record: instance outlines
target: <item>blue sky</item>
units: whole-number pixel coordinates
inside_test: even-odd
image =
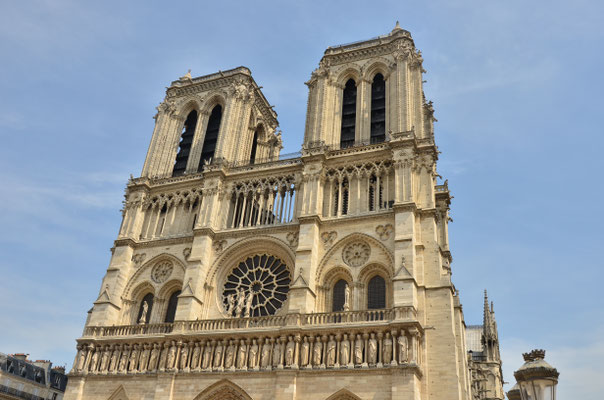
[[[123,190],[129,174],[139,175],[154,123],[152,118],[168,84],[191,68],[194,77],[245,64],[279,114],[286,152],[299,151],[303,136],[307,91],[305,84],[327,46],[365,39],[390,32],[396,20],[411,33],[424,58],[426,97],[434,102],[436,113],[436,140],[442,153],[437,171],[448,180],[453,194],[451,236],[453,279],[461,294],[467,324],[482,323],[482,289],[487,288],[496,310],[506,379],[513,382],[512,372],[522,364],[521,352],[545,347],[548,360],[561,371],[560,398],[600,399],[604,388],[604,318],[602,294],[602,221],[598,204],[604,193],[599,177],[602,170],[604,66],[602,21],[604,5],[596,1],[431,1],[232,2],[70,1],[4,1],[0,3],[0,183],[3,211],[0,215],[0,315],[5,329],[0,330],[0,352],[23,352],[71,367],[75,345],[104,274],[119,224]]]

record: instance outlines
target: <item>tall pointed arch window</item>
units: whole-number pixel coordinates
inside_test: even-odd
[[[371,87],[371,114],[370,137],[371,143],[379,143],[385,141],[386,104],[386,87],[384,78],[382,74],[378,73],[374,78]]]
[[[378,275],[376,275],[369,281],[368,286],[367,299],[368,309],[381,309],[386,308],[386,284],[384,278]]]
[[[191,148],[198,119],[198,114],[196,110],[192,110],[188,115],[183,126],[179,147],[172,175],[175,176],[183,175],[185,172]]]
[[[356,112],[356,107],[357,89],[355,81],[353,79],[349,79],[346,83],[343,92],[342,113],[340,147],[343,148],[354,146],[355,136]]]
[[[256,160],[257,149],[258,143],[259,129],[261,129],[262,128],[258,128],[254,133],[252,141],[252,143],[250,155],[250,164],[254,164]]]
[[[345,294],[347,283],[345,279],[341,279],[337,281],[333,288],[332,295],[332,311],[335,312],[343,311],[345,302]]]
[[[178,297],[181,293],[181,291],[180,290],[173,292],[169,299],[166,313],[164,321],[166,323],[173,323],[175,319],[175,317],[178,301]]]
[[[198,169],[198,171],[201,171],[206,163],[210,163],[214,157],[222,116],[222,105],[216,105],[212,110],[209,118],[202,148],[202,152]]]
[[[153,307],[154,297],[152,293],[147,293],[143,298],[140,304],[139,309],[135,323],[140,324],[148,324],[150,320],[152,308]]]

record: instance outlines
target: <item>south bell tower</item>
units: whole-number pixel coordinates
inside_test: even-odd
[[[432,105],[425,101],[422,86],[422,59],[409,33],[397,25],[389,34],[365,41],[328,48],[310,79],[305,135],[301,153],[284,156],[275,113],[246,67],[195,78],[188,74],[171,84],[156,116],[156,124],[141,176],[128,183],[121,227],[101,289],[80,339],[66,399],[462,399],[473,399],[494,391],[474,383],[465,340],[466,329],[459,297],[451,281],[451,259],[447,231],[450,197],[447,185],[436,184],[437,149],[434,142]],[[490,349],[497,326],[489,323],[485,348]]]

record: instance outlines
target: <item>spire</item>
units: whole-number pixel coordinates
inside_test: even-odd
[[[403,30],[400,26],[398,19],[395,26],[391,32],[391,34],[396,32],[397,31],[401,31]]]
[[[483,318],[483,328],[485,332],[486,334],[486,332],[489,327],[491,323],[491,313],[490,313],[488,297],[487,291],[485,288],[484,293],[484,297]]]

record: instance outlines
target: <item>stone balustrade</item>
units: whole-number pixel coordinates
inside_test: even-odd
[[[339,323],[335,326],[312,329],[266,330],[262,332],[234,332],[194,336],[176,335],[165,335],[160,338],[156,337],[84,339],[79,340],[78,351],[71,375],[106,374],[131,374],[173,372],[209,372],[336,369],[414,367],[419,371],[422,337],[422,332],[416,323],[397,321],[379,325],[363,326],[356,323]]]
[[[178,321],[174,323],[113,326],[90,326],[85,328],[83,338],[122,337],[145,335],[160,335],[172,333],[185,334],[203,332],[215,332],[239,330],[256,330],[266,328],[280,328],[311,327],[338,324],[353,324],[358,327],[367,324],[374,325],[378,322],[405,321],[414,321],[418,318],[414,307],[406,306],[388,309],[333,312],[327,313],[291,314],[272,316],[245,318],[230,318],[188,321]]]

